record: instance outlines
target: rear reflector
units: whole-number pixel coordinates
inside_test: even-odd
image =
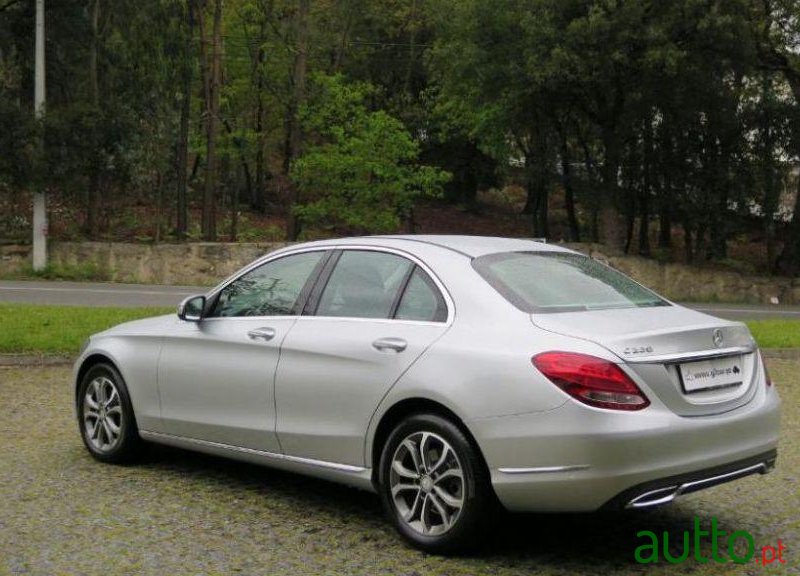
[[[561,352],[545,352],[532,357],[532,364],[554,384],[575,399],[588,405],[600,408],[631,411],[646,408],[651,403],[631,378],[614,363],[593,356],[575,353]]]

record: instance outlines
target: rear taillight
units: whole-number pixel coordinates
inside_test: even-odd
[[[572,397],[588,405],[600,408],[631,411],[646,408],[651,403],[630,377],[614,363],[593,356],[575,353],[561,352],[545,352],[532,357],[532,364],[553,383]]]

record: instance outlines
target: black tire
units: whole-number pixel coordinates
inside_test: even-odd
[[[76,409],[81,437],[88,451],[96,460],[107,463],[121,464],[132,462],[140,455],[143,442],[139,435],[136,421],[129,394],[124,380],[115,367],[108,363],[100,363],[90,368],[79,383],[76,399]],[[113,405],[102,415],[119,430],[112,443],[111,439],[110,428],[98,429],[96,438],[92,436],[91,423],[96,422],[100,425],[97,418],[92,418],[93,409],[87,404],[86,398],[89,387],[101,386],[100,381],[107,391],[111,390],[106,382],[110,382],[117,394],[118,401],[113,399]],[[93,393],[93,401],[97,396]],[[104,438],[108,441],[103,445]],[[87,421],[86,414],[90,414]]]
[[[416,414],[406,418],[397,425],[388,438],[382,450],[379,468],[379,491],[384,510],[399,533],[414,546],[426,552],[438,554],[450,554],[464,551],[477,546],[479,535],[489,527],[494,505],[494,496],[486,467],[478,450],[460,428],[444,417],[433,414]],[[421,438],[423,433],[433,434],[446,441],[457,458],[452,467],[459,465],[463,476],[462,484],[454,490],[463,503],[448,529],[440,534],[422,533],[424,523],[419,521],[412,523],[403,519],[400,507],[413,517],[418,505],[417,497],[425,498],[437,494],[429,481],[427,491],[420,488],[405,497],[409,501],[398,504],[392,494],[391,481],[398,481],[397,473],[392,471],[393,460],[402,457],[403,451],[411,458],[411,451],[399,446],[408,438],[415,446],[414,438]],[[433,519],[444,519],[433,506]],[[407,481],[422,486],[423,479]],[[444,502],[439,496],[437,504]],[[420,504],[420,509],[424,512],[424,504]]]

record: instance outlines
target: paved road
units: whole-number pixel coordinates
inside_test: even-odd
[[[695,309],[716,316],[736,320],[747,320],[770,319],[780,318],[785,319],[791,319],[800,321],[800,306],[762,305],[734,304],[713,304],[685,303],[683,304]]]
[[[207,288],[202,287],[70,282],[36,281],[1,281],[0,286],[0,302],[20,302],[42,304],[137,307],[146,306],[173,306],[189,295],[206,292]],[[778,318],[795,319],[800,321],[800,306],[751,305],[729,304],[697,304],[687,303],[688,306],[713,315],[736,320]]]
[[[0,302],[94,306],[137,307],[152,306],[175,306],[186,296],[205,292],[207,288],[192,287],[102,283],[67,282],[51,281],[1,281],[0,286]]]

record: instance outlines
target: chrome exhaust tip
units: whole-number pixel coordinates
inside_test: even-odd
[[[773,459],[722,474],[670,486],[649,490],[640,494],[629,500],[625,506],[626,509],[637,509],[653,507],[669,503],[679,496],[742,478],[754,474],[768,474],[774,467],[775,461]]]

